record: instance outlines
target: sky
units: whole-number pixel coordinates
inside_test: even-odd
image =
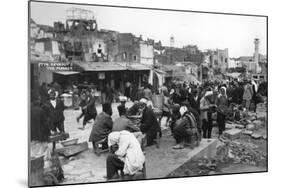
[[[31,2],[30,13],[31,18],[37,23],[53,26],[53,22],[58,21],[65,23],[66,17],[66,10],[73,7],[80,8],[93,11],[98,25],[98,29],[107,29],[127,33],[132,33],[137,36],[142,35],[143,39],[149,38],[157,41],[161,40],[163,46],[170,46],[170,37],[174,36],[175,41],[173,46],[178,47],[182,47],[186,45],[197,45],[199,49],[203,51],[207,49],[223,49],[228,48],[230,57],[252,56],[254,52],[254,38],[260,38],[260,44],[259,49],[261,54],[266,54],[267,33],[266,28],[266,17],[244,16],[217,14],[171,11],[163,11],[147,9],[118,8],[114,7],[110,7],[83,5],[77,5],[54,3]]]

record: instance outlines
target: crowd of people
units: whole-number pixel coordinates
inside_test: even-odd
[[[143,151],[144,142],[146,147],[157,144],[157,138],[162,137],[161,128],[161,119],[166,116],[166,126],[169,126],[175,141],[174,149],[182,149],[187,145],[193,147],[199,144],[202,138],[212,138],[212,134],[214,119],[214,114],[216,114],[216,121],[219,131],[219,137],[221,137],[225,129],[225,123],[229,113],[233,104],[238,105],[246,111],[255,111],[257,103],[261,102],[265,83],[258,84],[252,80],[245,80],[242,82],[235,81],[229,82],[206,82],[202,84],[174,83],[168,85],[164,84],[158,91],[153,90],[151,85],[147,84],[137,90],[132,98],[128,89],[126,91],[126,96],[119,97],[120,104],[117,108],[119,115],[117,119],[113,120],[111,116],[113,112],[111,105],[113,101],[113,91],[107,86],[107,91],[102,104],[102,112],[98,113],[96,107],[95,88],[90,88],[80,91],[74,88],[73,96],[78,102],[81,109],[81,113],[76,119],[78,123],[83,117],[82,130],[90,120],[94,120],[91,132],[89,136],[89,142],[91,142],[95,151],[98,141],[102,149],[109,149],[110,153],[107,158],[106,162],[107,168],[107,179],[113,179],[118,177],[118,171],[121,170],[127,175],[132,176],[138,171],[142,169],[145,159]],[[31,97],[31,151],[40,151],[43,155],[47,150],[48,137],[59,132],[64,132],[64,111],[65,107],[63,101],[60,99],[61,89],[58,84],[53,83],[52,85],[43,84],[38,92],[32,92]],[[158,96],[161,100],[162,105],[155,105],[155,98],[152,96]],[[132,100],[134,104],[130,108],[126,107],[126,101]],[[37,148],[45,148],[42,150]]]

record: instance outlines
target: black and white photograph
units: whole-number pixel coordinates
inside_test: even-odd
[[[179,178],[233,174],[268,172],[268,17],[264,15],[196,11],[123,6],[34,1],[28,1],[28,87],[29,91],[28,104],[28,186],[33,187],[145,180]]]

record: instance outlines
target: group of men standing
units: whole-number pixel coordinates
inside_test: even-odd
[[[64,122],[65,118],[63,113],[65,108],[64,103],[59,98],[59,91],[52,87],[47,90],[48,97],[45,95],[41,96],[39,92],[33,91],[31,93],[30,116],[30,155],[31,159],[43,157],[44,161],[43,170],[47,169],[51,170],[54,176],[59,181],[63,179],[63,174],[62,169],[59,162],[53,162],[58,160],[57,156],[53,155],[52,151],[48,144],[50,141],[50,136],[65,132],[64,126]],[[43,185],[47,182],[52,183],[42,178],[35,180],[38,184]],[[40,169],[37,170],[40,171]]]
[[[40,93],[32,91],[31,94],[31,118],[30,122],[31,126],[31,140],[37,140],[43,138],[45,138],[42,140],[46,141],[47,137],[51,134],[55,134],[59,132],[63,133],[65,132],[64,125],[64,119],[65,121],[64,113],[65,107],[63,102],[59,97],[59,91],[54,88],[49,88],[47,92],[48,96],[49,97],[43,98],[40,94]]]
[[[185,106],[192,114],[195,118],[199,135],[205,138],[211,138],[212,136],[213,123],[215,119],[218,126],[219,132],[219,138],[225,129],[225,122],[227,117],[231,111],[231,104],[239,105],[247,111],[251,110],[255,111],[257,103],[259,103],[260,95],[258,92],[259,88],[256,82],[252,80],[245,80],[244,82],[218,83],[209,83],[200,85],[196,85],[190,84],[188,88],[186,84],[177,84],[170,88],[170,93],[167,95],[170,99],[170,108],[172,108],[172,121],[170,125],[175,126],[175,123],[177,120],[182,118],[182,116],[178,115],[181,107]],[[175,116],[178,118],[173,118]]]

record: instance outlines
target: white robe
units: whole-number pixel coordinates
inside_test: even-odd
[[[118,157],[120,160],[124,162],[124,168],[123,170],[124,174],[134,175],[137,171],[142,170],[144,162],[145,162],[145,157],[143,153],[139,142],[133,134],[129,132],[124,130],[124,131],[110,133],[108,137],[108,145],[109,147],[115,144],[119,145],[118,146],[118,150],[115,153]]]

